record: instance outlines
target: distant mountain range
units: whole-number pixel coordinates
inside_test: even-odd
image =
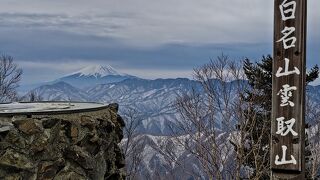
[[[26,94],[23,98],[26,102],[32,93],[42,98],[42,100],[51,100],[56,101],[60,100],[65,101],[93,101],[107,103],[117,103],[121,106],[120,110],[130,107],[137,109],[141,115],[141,125],[139,128],[140,133],[146,133],[156,135],[165,135],[170,133],[169,125],[173,123],[178,118],[178,114],[173,107],[173,103],[178,95],[188,91],[193,87],[199,87],[199,84],[195,81],[184,78],[170,79],[161,79],[151,80],[143,79],[130,75],[122,73],[119,73],[110,66],[93,66],[91,67],[87,67],[58,79],[33,89]]]
[[[179,117],[178,113],[174,110],[173,104],[177,96],[190,91],[192,89],[201,89],[200,84],[196,81],[184,78],[168,79],[160,79],[150,80],[138,78],[138,77],[118,72],[110,66],[89,66],[77,71],[69,74],[49,83],[44,83],[28,92],[23,99],[27,101],[31,93],[41,97],[44,100],[52,100],[56,101],[60,100],[65,101],[94,101],[106,103],[117,103],[121,106],[120,110],[128,107],[132,107],[138,110],[142,115],[141,119],[142,124],[139,128],[140,133],[146,133],[156,135],[165,135],[170,133],[169,125],[171,125]],[[311,101],[318,103],[320,100],[320,86],[308,86],[307,91]],[[232,87],[234,82],[227,83]],[[219,83],[213,82],[217,87]]]
[[[141,169],[139,176],[142,180],[144,177],[155,177],[155,173],[164,177],[170,172],[174,172],[174,175],[178,177],[191,178],[184,174],[181,168],[165,161],[165,157],[160,152],[165,150],[164,143],[174,144],[174,140],[166,136],[171,134],[176,122],[181,117],[174,107],[174,103],[178,95],[191,91],[192,88],[200,91],[201,87],[199,82],[185,78],[149,80],[118,72],[110,66],[90,66],[70,74],[48,83],[43,83],[28,92],[23,99],[27,101],[32,93],[43,98],[41,100],[86,101],[94,101],[106,103],[118,103],[120,106],[120,115],[127,107],[135,108],[138,112],[138,117],[141,123],[138,129],[139,135],[136,140],[145,142],[143,152],[145,156],[142,163],[139,168]],[[196,158],[184,150],[174,146],[172,150],[186,166],[191,172],[203,173]],[[320,86],[308,86],[307,89],[309,100],[320,108]],[[234,81],[227,84],[233,89]],[[215,88],[219,88],[219,84],[214,80]],[[221,133],[226,140],[229,135]]]

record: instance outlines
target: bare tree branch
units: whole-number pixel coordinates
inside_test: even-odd
[[[13,63],[13,59],[11,56],[3,55],[0,58],[0,102],[11,102],[17,99],[17,95],[16,89],[19,85],[19,81],[21,80],[22,73],[22,69],[18,68],[17,64]]]

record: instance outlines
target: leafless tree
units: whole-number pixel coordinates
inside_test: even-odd
[[[139,137],[138,131],[138,127],[141,123],[141,120],[139,111],[134,108],[126,108],[122,114],[126,124],[124,131],[125,137],[121,143],[121,146],[123,150],[125,156],[126,162],[126,175],[128,180],[137,179],[137,178],[139,171],[139,166],[140,166],[143,159],[143,152],[145,141],[144,143],[144,138]]]
[[[262,138],[258,138],[258,142],[248,142],[248,137],[253,136],[258,136],[253,131],[255,124],[248,120],[249,116],[254,119],[256,114],[253,107],[248,99],[244,100],[244,93],[249,87],[245,81],[245,76],[242,70],[242,64],[231,60],[226,55],[221,55],[207,64],[199,68],[194,70],[194,78],[200,83],[200,87],[195,87],[191,92],[180,95],[177,99],[176,103],[176,107],[181,117],[174,128],[172,137],[175,137],[177,145],[183,146],[185,150],[197,158],[206,176],[211,179],[236,179],[249,178],[258,179],[262,177],[259,173],[253,177],[250,169],[244,166],[245,162],[250,158],[256,159],[255,169],[265,171],[266,167],[262,167],[263,163],[260,161],[267,161],[269,157],[267,154],[262,157],[258,150],[257,146],[261,145]],[[179,159],[176,157],[171,157],[172,160]],[[268,127],[261,130],[267,131]],[[251,97],[253,102],[255,97]],[[261,137],[264,132],[261,132]]]
[[[44,99],[41,97],[42,96],[38,94],[34,91],[33,91],[29,94],[28,99],[28,101],[31,102],[36,102],[41,101]]]
[[[11,56],[3,55],[0,58],[0,102],[8,102],[13,101],[16,99],[17,95],[16,89],[19,85],[19,81],[21,80],[22,70],[13,62],[13,58]]]
[[[306,131],[306,135],[307,139],[306,148],[305,153],[306,151],[306,172],[308,176],[308,178],[313,179],[319,179],[320,177],[320,150],[319,152],[320,144],[320,108],[317,102],[315,102],[310,98],[312,97],[307,96],[306,105],[306,118],[308,121],[308,128]]]

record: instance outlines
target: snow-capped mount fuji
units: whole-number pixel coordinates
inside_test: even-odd
[[[104,66],[100,65],[89,65],[91,66],[84,67],[84,68],[72,73],[66,76],[74,75],[85,76],[93,76],[97,78],[99,77],[110,76],[110,75],[115,76],[128,76],[128,74],[121,73],[117,71],[112,67],[109,65]]]
[[[137,78],[137,77],[123,73],[117,71],[112,67],[109,65],[104,66],[100,65],[89,65],[91,66],[84,67],[84,68],[72,73],[68,74],[63,77],[56,80],[53,82],[58,82],[62,81],[67,83],[73,86],[81,89],[85,89],[96,85],[101,84],[113,83],[122,81],[126,79]]]

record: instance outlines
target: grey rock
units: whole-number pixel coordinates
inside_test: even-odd
[[[0,127],[0,133],[3,132],[5,132],[10,130],[14,127],[12,126],[4,126]]]
[[[0,142],[0,179],[32,179],[36,180],[40,179],[71,180],[86,180],[121,179],[125,179],[124,172],[124,163],[123,155],[118,145],[123,137],[123,122],[119,122],[120,117],[117,113],[118,109],[117,105],[113,104],[105,109],[88,112],[80,112],[68,114],[46,115],[32,115],[32,119],[22,116],[12,118],[8,117],[4,118],[0,117],[0,131],[1,135]]]

